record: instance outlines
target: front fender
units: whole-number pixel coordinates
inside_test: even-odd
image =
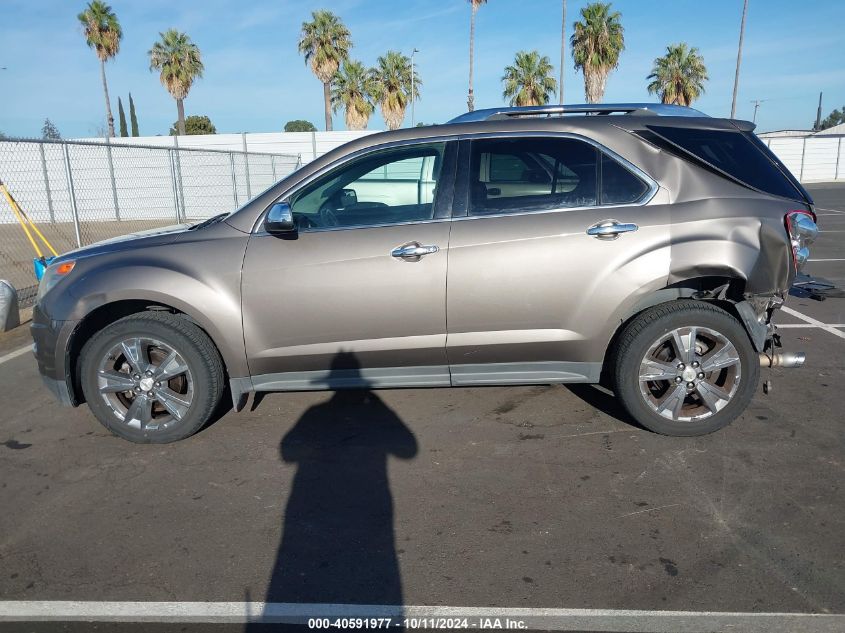
[[[183,240],[173,244],[134,249],[79,259],[71,276],[52,289],[41,301],[40,309],[54,321],[81,322],[95,310],[120,301],[138,301],[164,305],[187,315],[209,335],[219,350],[231,377],[248,376],[243,336],[241,313],[240,282],[243,255],[248,237],[229,228],[234,235],[209,235]]]

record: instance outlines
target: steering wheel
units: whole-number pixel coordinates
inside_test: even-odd
[[[318,212],[321,226],[339,226],[339,221],[335,209],[332,208],[331,200],[328,200],[322,204]]]

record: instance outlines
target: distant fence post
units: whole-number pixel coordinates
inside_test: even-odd
[[[271,161],[272,179],[274,183],[277,181],[276,169],[275,160],[275,155],[271,155]]]
[[[77,203],[73,181],[72,170],[70,160],[68,145],[67,143],[62,143],[63,149],[66,178],[74,225],[75,235],[78,248],[81,248],[81,236]]]
[[[41,162],[42,172],[46,193],[50,222],[55,224],[55,215],[49,178],[46,162],[44,143],[39,143],[40,156]]]
[[[801,163],[799,177],[799,182],[803,182],[804,165],[807,141],[806,135],[803,139],[802,150]]]
[[[169,149],[168,152],[170,161],[171,181],[176,221],[177,224],[181,222],[179,204],[179,198],[175,164],[174,153],[177,150]]]
[[[834,176],[835,180],[840,178],[840,169],[842,150],[842,136],[840,136],[838,143],[837,155],[836,168]]]
[[[232,186],[234,203],[236,208],[239,207],[237,188],[237,183],[235,167],[234,156],[234,152],[229,152],[230,165],[231,171]]]
[[[106,135],[106,146],[107,160],[111,184],[113,201],[116,221],[121,221],[116,185],[113,162],[112,152],[110,138]]]
[[[317,156],[316,134],[317,133],[312,131],[311,133],[312,147],[312,160],[316,160]]]
[[[295,166],[295,169],[299,169],[302,165],[302,156],[300,152],[297,156],[297,162]]]
[[[247,150],[247,146],[246,133],[242,133],[242,142],[244,158],[245,167],[245,171],[247,194],[247,198],[250,199],[252,198],[251,191],[250,174],[249,167],[249,155]]]
[[[187,212],[185,204],[183,183],[181,169],[181,151],[179,148],[178,139],[178,135],[174,135],[174,144],[176,148],[175,153],[175,164],[176,178],[178,186],[178,193],[181,210],[181,220],[177,219],[179,221],[183,220],[187,221]]]

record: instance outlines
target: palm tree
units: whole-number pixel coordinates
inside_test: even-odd
[[[338,17],[329,11],[325,10],[312,11],[312,22],[303,22],[298,47],[299,52],[305,56],[305,62],[310,64],[312,71],[323,84],[325,120],[326,131],[332,130],[331,107],[331,82],[342,62],[348,58],[349,50],[353,46],[349,31]]]
[[[362,130],[366,128],[370,117],[374,110],[373,99],[374,86],[373,78],[361,62],[346,60],[334,77],[332,84],[332,93],[331,98],[334,111],[344,107],[346,126],[348,130]]]
[[[85,10],[78,15],[78,19],[82,26],[87,45],[94,50],[100,62],[101,77],[104,91],[109,137],[115,137],[114,120],[111,109],[108,88],[105,71],[105,63],[119,52],[122,30],[117,17],[110,7],[100,0],[91,0]]]
[[[654,79],[648,86],[648,94],[658,94],[662,103],[688,106],[704,92],[704,83],[708,78],[706,67],[698,49],[694,47],[690,48],[686,43],[667,46],[667,53],[663,56],[655,59],[652,72],[646,79]]]
[[[470,37],[469,50],[469,84],[467,105],[469,111],[474,111],[473,79],[474,53],[474,41],[475,21],[476,13],[479,7],[487,2],[487,0],[469,0],[471,7]]]
[[[148,53],[150,60],[150,70],[160,70],[160,82],[177,102],[177,130],[179,135],[186,135],[184,108],[183,101],[187,96],[194,81],[202,76],[204,68],[199,48],[193,43],[188,35],[175,29],[170,29],[160,34],[160,40],[156,42]]]
[[[620,55],[624,48],[624,30],[621,23],[619,12],[610,13],[611,3],[595,2],[581,9],[582,20],[574,23],[574,32],[571,38],[575,68],[581,69],[584,75],[585,91],[585,98],[588,103],[597,103],[602,101],[608,74],[617,67]]]
[[[412,66],[410,58],[396,51],[388,51],[385,55],[378,58],[377,67],[370,70],[370,74],[373,82],[373,96],[380,105],[385,123],[390,130],[394,130],[400,127],[403,121],[406,108],[411,97],[412,72],[414,77],[413,82],[415,86],[414,97],[419,100],[422,83]]]
[[[516,53],[514,64],[506,67],[502,81],[504,85],[503,97],[510,100],[510,106],[534,106],[546,104],[554,94],[557,88],[557,82],[552,75],[554,69],[548,56],[541,56],[536,50],[531,52],[521,51]]]

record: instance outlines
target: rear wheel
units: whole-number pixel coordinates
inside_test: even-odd
[[[166,443],[189,437],[207,423],[220,400],[223,389],[223,368],[217,351],[206,334],[185,318],[165,312],[149,312],[129,316],[107,326],[86,343],[81,354],[81,385],[90,409],[100,422],[113,433],[127,440],[142,443]]]
[[[738,320],[717,306],[699,301],[681,300],[652,307],[636,317],[620,335],[615,374],[616,393],[629,413],[643,426],[658,433],[677,436],[690,436],[707,434],[726,426],[744,411],[753,396],[759,380],[759,358],[744,328]]]

